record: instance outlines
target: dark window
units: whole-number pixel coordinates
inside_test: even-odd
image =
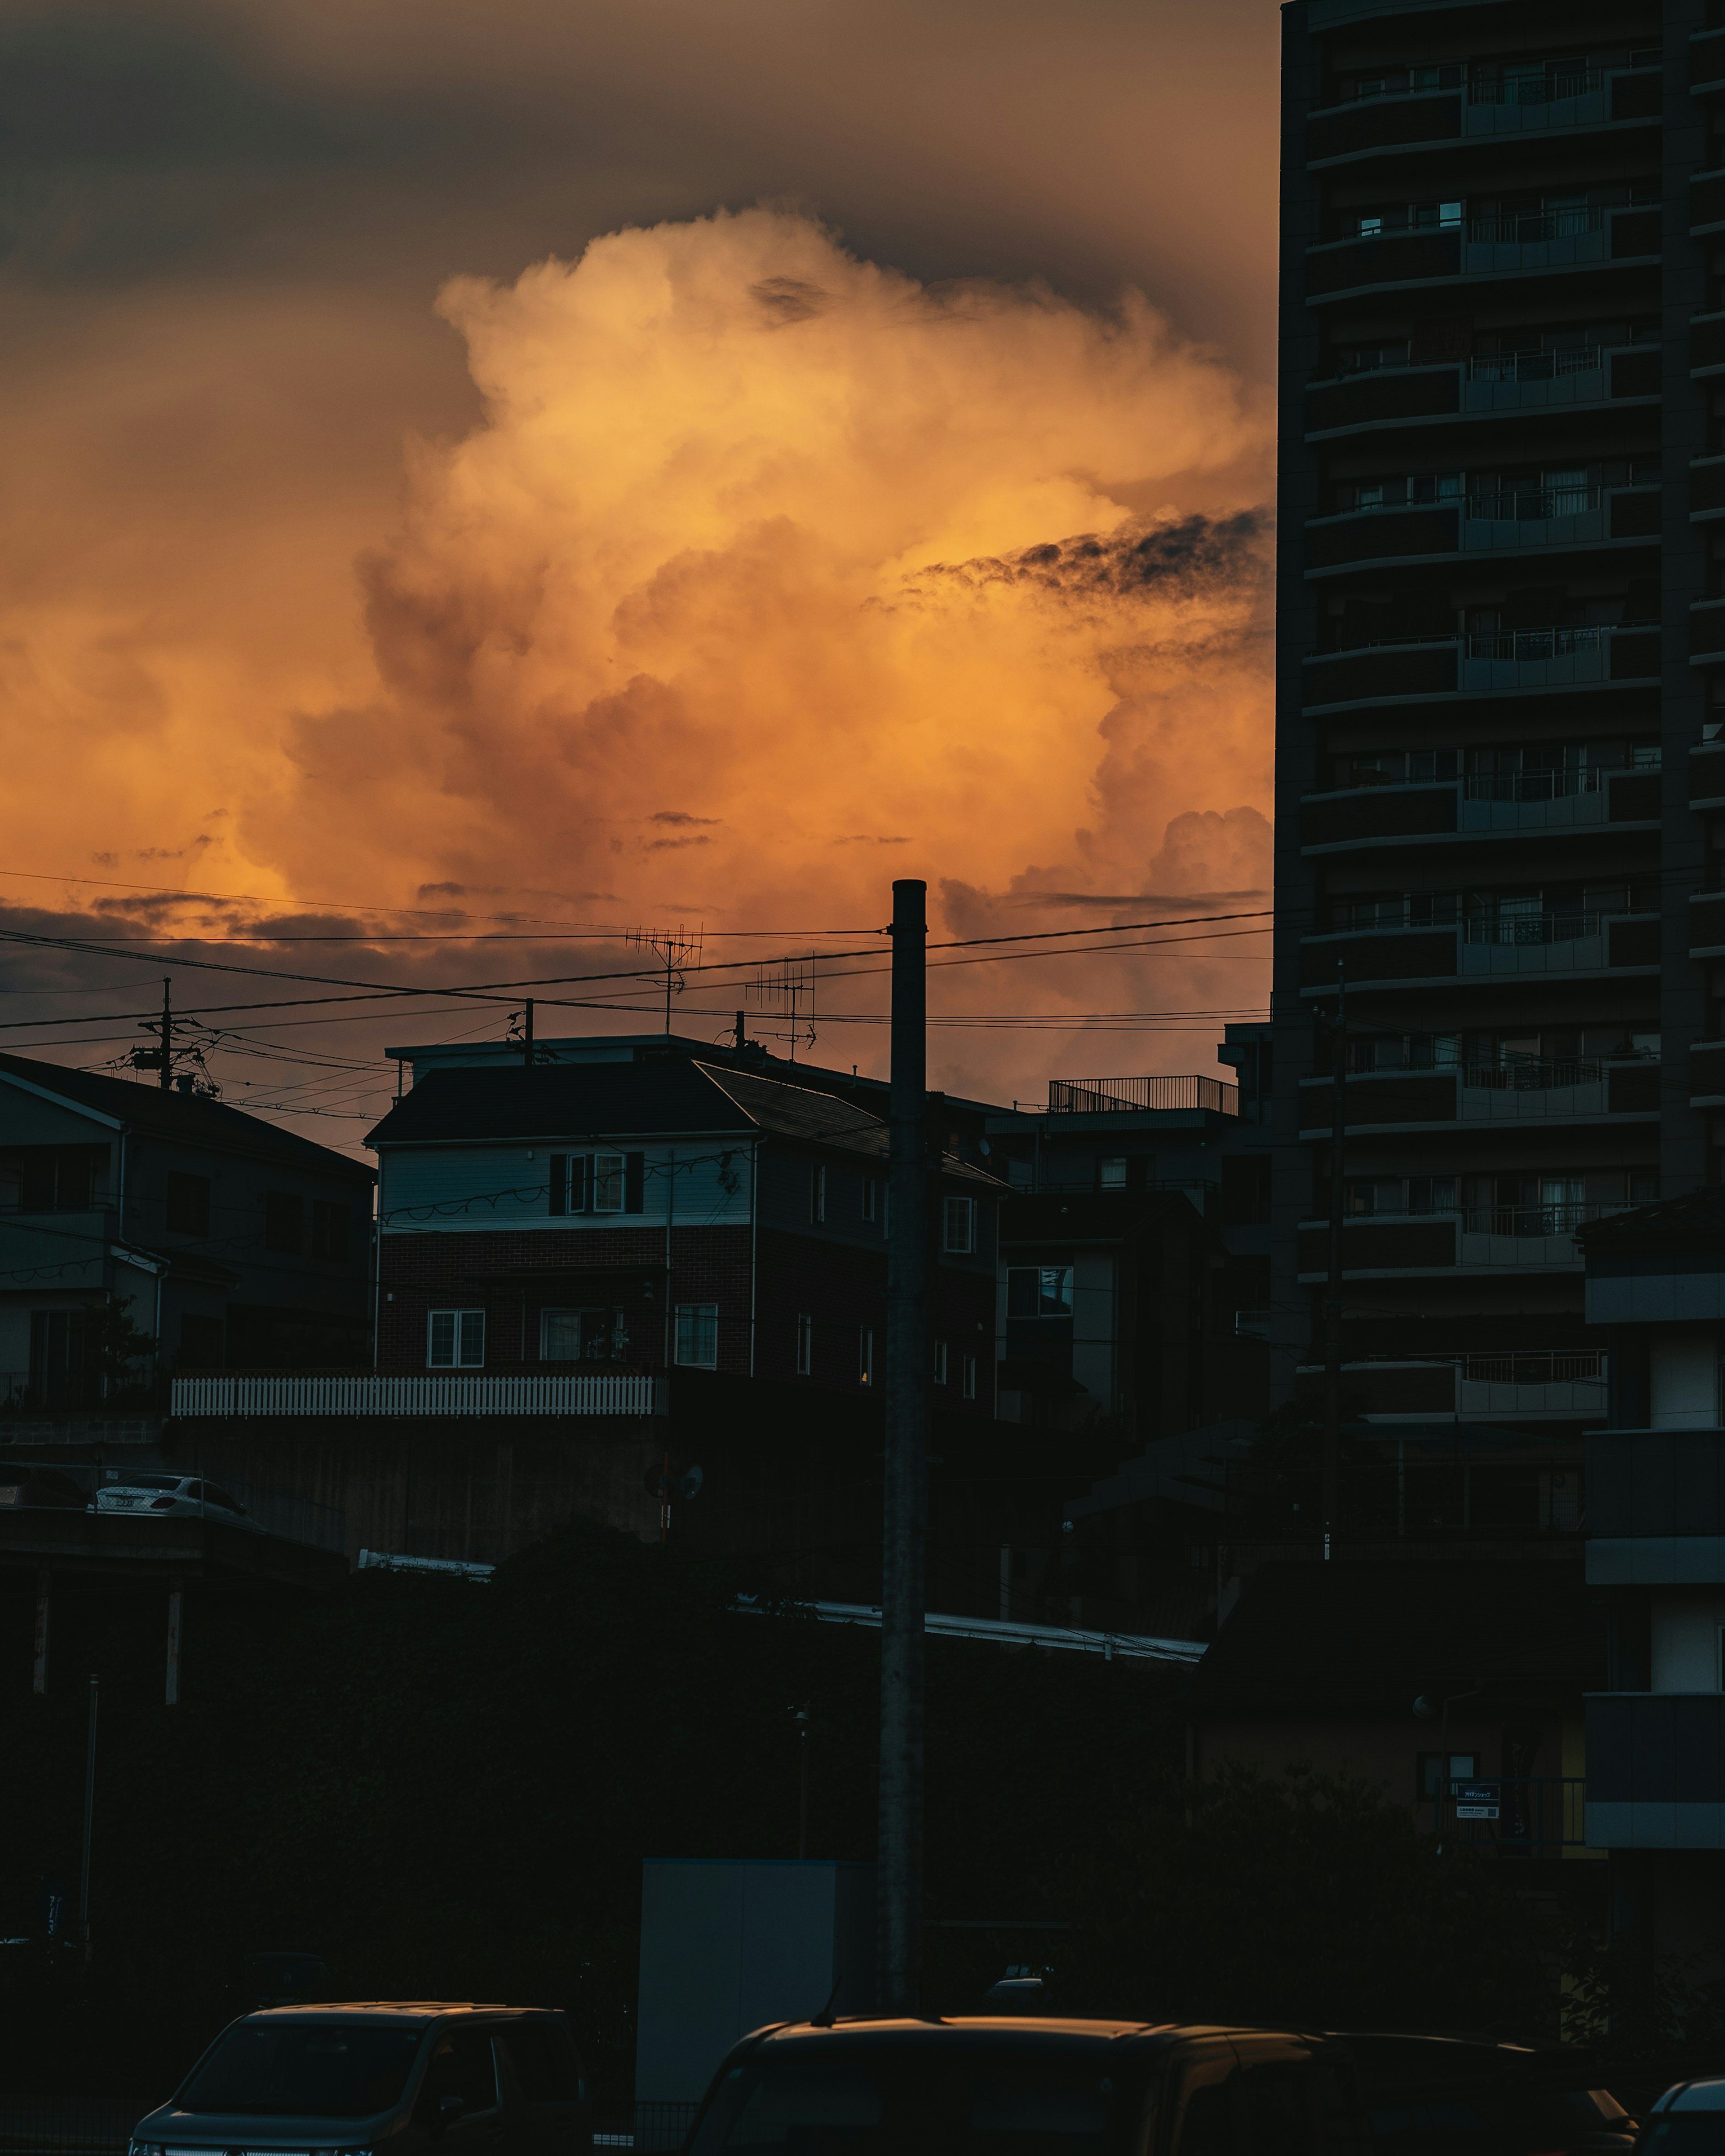
[[[501,2033],[522,2096],[530,2102],[573,2102],[579,2095],[579,2065],[572,2035],[563,2023],[545,2018],[508,2026]]]
[[[106,1147],[30,1147],[0,1155],[0,1209],[33,1212],[93,1209],[103,1204],[107,1158]]]
[[[424,2095],[434,2104],[445,2096],[459,2098],[465,2117],[494,2109],[498,2102],[495,2062],[490,2031],[481,2027],[465,2027],[439,2032],[428,2073]]]
[[[176,1368],[179,1371],[220,1368],[224,1363],[224,1322],[219,1317],[187,1313],[182,1316]]]
[[[644,1153],[631,1152],[625,1156],[625,1188],[624,1210],[629,1213],[641,1213],[644,1207]]]
[[[297,1255],[301,1251],[304,1232],[304,1200],[295,1194],[267,1191],[264,1194],[264,1249],[273,1252]]]
[[[170,1172],[167,1178],[167,1225],[172,1230],[205,1237],[209,1234],[211,1186],[208,1178],[188,1173]]]
[[[29,1395],[33,1406],[52,1409],[82,1406],[94,1389],[85,1372],[86,1312],[83,1309],[38,1310],[31,1313]]]
[[[345,1262],[348,1255],[350,1208],[339,1201],[313,1200],[311,1209],[311,1248],[313,1257],[336,1262]]]
[[[1291,2062],[1250,2067],[1245,2075],[1245,2108],[1253,2156],[1309,2156],[1312,2139],[1308,2072]]]

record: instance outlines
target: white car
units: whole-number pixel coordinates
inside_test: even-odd
[[[161,1518],[200,1517],[259,1532],[259,1525],[236,1497],[218,1485],[196,1476],[163,1472],[124,1473],[120,1479],[100,1486],[90,1510],[100,1514],[123,1513]]]

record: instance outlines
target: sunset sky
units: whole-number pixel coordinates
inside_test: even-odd
[[[869,947],[896,875],[927,877],[937,941],[1143,921],[1267,906],[1276,11],[1271,0],[917,1],[228,0],[213,6],[0,7],[1,548],[0,705],[12,816],[0,894],[8,937],[80,937],[121,956],[0,942],[0,1046],[98,1068],[126,1053],[161,981],[223,1033],[208,1065],[228,1099],[351,1147],[393,1083],[384,1044],[502,1034],[520,996],[218,1014],[218,1007],[350,993],[347,983],[481,985],[626,970],[629,929],[700,931],[704,957],[751,966],[688,978],[677,1029],[716,1034],[762,957]],[[1122,951],[953,966],[933,981],[931,1079],[953,1091],[1040,1101],[1048,1077],[1213,1070],[1222,1018],[1263,1008],[1269,940],[1250,918]],[[819,983],[815,1060],[884,1071],[883,980],[854,958]],[[539,989],[541,1034],[651,1025],[651,992],[620,982]]]

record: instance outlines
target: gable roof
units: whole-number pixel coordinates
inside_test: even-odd
[[[767,1133],[887,1160],[889,1130],[882,1119],[838,1097],[743,1071],[691,1061],[506,1068],[451,1067],[427,1073],[366,1137],[367,1145],[533,1141],[576,1145],[690,1134]],[[948,1158],[942,1172],[993,1188],[998,1179],[968,1164]]]
[[[33,1088],[122,1126],[166,1139],[244,1152],[315,1172],[342,1175],[369,1183],[375,1176],[371,1167],[220,1101],[99,1073],[88,1072],[0,1052],[0,1086],[10,1081],[21,1088]]]
[[[1292,1563],[1269,1565],[1247,1579],[1238,1604],[1204,1654],[1188,1694],[1194,1711],[1209,1717],[1237,1712],[1380,1715],[1411,1718],[1413,1699],[1435,1686],[1482,1685],[1498,1694],[1522,1686],[1602,1686],[1606,1671],[1602,1612],[1589,1603],[1579,1551],[1574,1558],[1522,1563]]]

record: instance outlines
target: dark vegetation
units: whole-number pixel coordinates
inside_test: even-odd
[[[812,1707],[810,1854],[863,1860],[872,1856],[878,1638],[794,1613],[738,1614],[735,1570],[575,1525],[506,1564],[486,1585],[367,1572],[316,1604],[189,1597],[183,1705],[162,1707],[160,1600],[95,1597],[57,1613],[51,1696],[28,1694],[28,1605],[10,1598],[0,1648],[0,1933],[37,1931],[41,1877],[76,1886],[88,1672],[102,1678],[90,1978],[46,1967],[39,1948],[0,1948],[12,2088],[161,2098],[243,1996],[244,1958],[270,1949],[322,1954],[335,1997],[445,1997],[558,2005],[569,2010],[610,2105],[629,2097],[641,1856],[796,1855],[798,1704]],[[1436,1856],[1405,1810],[1346,1779],[1234,1775],[1193,1794],[1182,1785],[1183,1732],[1175,1681],[1146,1665],[931,1643],[927,1908],[932,1919],[1067,1920],[1070,1933],[930,1930],[929,1985],[934,2006],[968,2009],[1007,1959],[1050,1958],[1061,2010],[1553,2034],[1560,1969],[1571,1970],[1576,2033],[1604,2035],[1608,1995],[1620,2040],[1662,2063],[1703,2033],[1708,1997],[1676,1976],[1611,1967],[1592,1943],[1584,1906],[1529,1890],[1526,1866]]]

